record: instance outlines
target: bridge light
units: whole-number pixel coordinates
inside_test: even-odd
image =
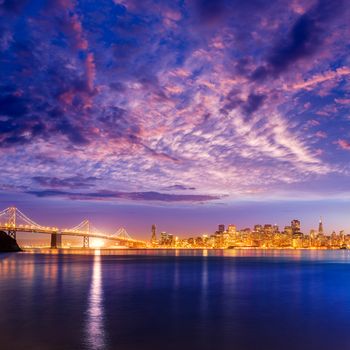
[[[104,242],[103,239],[97,238],[95,238],[91,239],[90,237],[90,247],[93,248],[100,248],[104,246]]]

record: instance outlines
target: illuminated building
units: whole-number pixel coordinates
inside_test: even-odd
[[[322,218],[320,218],[318,232],[320,235],[323,235],[324,231],[323,227]]]
[[[168,234],[168,245],[172,245],[174,243],[174,239],[173,234]]]
[[[299,234],[300,232],[300,221],[295,219],[291,221],[291,225],[292,233],[295,234]]]
[[[172,246],[175,242],[173,235],[164,231],[160,233],[160,238],[159,245],[164,246],[168,246],[168,247]]]
[[[154,223],[152,226],[152,231],[151,242],[152,244],[156,244],[157,239],[156,236],[156,226]]]
[[[345,235],[342,230],[338,235],[334,232],[328,236],[324,234],[319,234],[317,230],[310,230],[310,235],[304,235],[300,229],[300,220],[293,219],[290,226],[285,226],[281,233],[278,226],[269,224],[262,225],[258,224],[254,225],[254,231],[249,228],[245,228],[238,230],[236,226],[232,224],[228,225],[226,230],[224,224],[218,225],[218,230],[209,237],[205,235],[183,239],[173,239],[172,235],[165,232],[161,232],[159,244],[166,248],[178,248],[221,249],[252,248],[275,249],[309,249],[313,248],[322,249],[347,249],[350,245],[350,235]],[[323,226],[318,230],[323,232]]]
[[[293,233],[292,227],[290,226],[285,226],[284,231],[285,234],[290,235]]]
[[[223,224],[219,224],[218,227],[218,231],[219,233],[223,233],[225,230],[225,225]]]
[[[160,239],[159,244],[162,245],[166,245],[168,240],[168,236],[167,232],[164,231],[160,233]]]
[[[257,232],[262,232],[263,228],[262,225],[254,225],[254,231]]]
[[[270,224],[265,224],[263,230],[265,234],[272,234],[272,225]]]
[[[235,237],[237,230],[235,225],[231,224],[229,225],[228,226],[227,230],[228,234],[232,237]]]
[[[310,237],[311,239],[315,239],[316,237],[316,230],[312,229],[310,231]]]

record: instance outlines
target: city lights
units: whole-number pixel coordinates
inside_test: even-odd
[[[257,224],[252,228],[245,228],[238,230],[236,226],[232,224],[228,225],[226,229],[224,224],[219,224],[217,230],[210,235],[204,234],[199,236],[179,239],[174,239],[173,235],[166,232],[161,232],[157,241],[155,225],[152,226],[151,248],[178,248],[225,249],[242,249],[246,248],[279,249],[347,249],[350,244],[350,236],[341,231],[337,234],[334,230],[329,236],[324,232],[322,220],[319,223],[318,231],[312,229],[308,234],[301,231],[301,224],[300,220],[294,219],[289,226],[285,226],[282,230],[277,225],[265,224],[263,225]]]

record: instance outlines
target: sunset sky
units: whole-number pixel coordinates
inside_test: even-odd
[[[233,223],[245,227],[258,223],[276,223],[283,227],[292,219],[300,217],[304,231],[316,226],[321,215],[328,231],[344,229],[350,234],[350,9],[347,0],[246,0],[141,0],[49,0],[2,0],[0,4],[0,119],[1,209],[14,204],[38,223],[65,226],[74,225],[89,216],[99,228],[111,231],[123,225],[135,237],[150,237],[150,224],[155,223],[159,229],[183,236],[214,231],[218,223]]]

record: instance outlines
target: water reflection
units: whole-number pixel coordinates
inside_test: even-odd
[[[14,349],[38,349],[53,350],[70,349],[95,350],[99,349],[146,350],[176,350],[180,349],[203,350],[261,349],[278,350],[308,349],[312,350],[347,349],[350,342],[349,324],[350,316],[350,251],[298,251],[238,250],[233,249],[228,251],[210,250],[182,251],[168,250],[121,251],[101,250],[100,255],[88,256],[94,252],[87,249],[78,255],[62,254],[0,254],[0,308],[1,350]]]
[[[101,263],[101,255],[99,250],[96,249],[93,262],[93,270],[90,290],[89,294],[87,316],[87,325],[86,329],[87,335],[87,340],[89,349],[95,350],[104,349],[105,347],[104,315],[103,304],[102,282]]]

